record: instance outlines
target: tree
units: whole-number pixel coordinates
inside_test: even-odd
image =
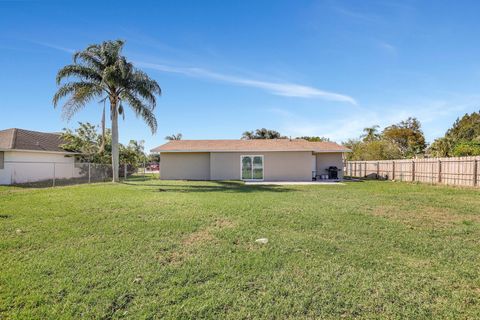
[[[125,116],[124,106],[128,105],[136,115],[142,118],[151,129],[152,133],[156,132],[157,122],[153,112],[156,105],[156,96],[161,94],[161,87],[145,73],[135,68],[121,53],[124,43],[121,39],[88,46],[85,50],[77,52],[73,55],[73,64],[64,67],[58,71],[56,81],[59,88],[53,98],[54,107],[56,107],[61,99],[69,97],[62,107],[64,117],[69,120],[88,103],[95,99],[99,99],[104,102],[108,101],[110,105],[110,110],[112,142],[112,151],[111,156],[114,182],[119,181],[119,148],[118,119],[119,115]],[[65,79],[69,80],[62,84]]]
[[[480,142],[474,141],[468,141],[466,142],[461,142],[455,145],[455,146],[452,151],[452,155],[457,157],[466,156],[480,156]]]
[[[245,140],[258,139],[287,139],[287,137],[286,136],[282,136],[278,131],[266,129],[267,128],[260,128],[262,129],[257,129],[254,131],[245,131],[242,135],[241,139]]]
[[[453,141],[449,138],[443,137],[435,140],[430,146],[427,151],[429,155],[436,157],[446,157],[451,156],[453,148]]]
[[[364,133],[361,137],[365,143],[366,142],[375,141],[380,139],[381,137],[382,136],[378,133],[378,129],[381,127],[377,125],[373,125],[375,126],[364,128],[363,131]]]
[[[109,130],[105,131],[105,134],[101,136],[97,133],[97,127],[89,122],[85,123],[79,122],[79,127],[73,131],[69,129],[65,129],[61,136],[64,143],[61,147],[67,151],[79,153],[77,157],[80,161],[104,164],[110,162],[111,152],[111,134]]]
[[[426,146],[425,138],[423,133],[421,129],[421,125],[419,121],[415,118],[409,117],[408,119],[396,124],[390,126],[385,128],[382,133],[382,138],[391,141],[398,147],[401,154],[403,158],[409,158],[419,154],[423,154],[425,150]]]
[[[447,132],[445,136],[455,141],[480,141],[480,111],[478,112],[474,112],[471,114],[465,114],[461,119],[457,119],[451,128]]]
[[[386,140],[381,139],[372,141],[365,141],[358,139],[350,139],[342,144],[352,150],[352,152],[346,154],[347,160],[362,160],[366,161],[371,160],[385,160],[398,159],[402,157],[401,152],[393,142]]]
[[[130,165],[136,168],[140,166],[147,161],[147,157],[144,151],[144,140],[138,141],[134,140],[130,140],[128,145],[124,146],[120,144],[120,159],[121,163]]]
[[[345,156],[350,160],[387,160],[411,157],[424,152],[426,145],[425,140],[420,123],[416,118],[409,118],[396,124],[386,127],[380,135],[379,130],[380,126],[376,125],[369,127],[363,129],[363,134],[357,139],[350,139],[343,143],[343,144],[353,151]]]
[[[62,148],[67,151],[79,153],[78,157],[80,161],[102,164],[108,164],[111,160],[111,134],[110,130],[105,130],[105,136],[97,131],[97,126],[87,123],[80,122],[79,127],[74,130],[64,129],[62,136],[63,141]],[[125,146],[119,143],[119,159],[122,164],[128,164],[134,167],[137,167],[147,160],[144,150],[144,140],[140,141],[130,140],[129,144]],[[104,139],[105,141],[104,147],[102,147]]]
[[[173,134],[165,137],[166,140],[171,140],[169,141],[178,140],[182,140],[183,135],[180,133],[176,133],[178,134]]]
[[[465,114],[461,119],[459,118],[453,123],[452,127],[448,129],[444,137],[436,139],[432,144],[428,150],[430,155],[440,157],[466,155],[474,155],[476,147],[475,146],[477,142],[480,142],[480,112],[474,112],[471,114]]]
[[[301,136],[303,137],[298,137],[295,139],[301,139],[306,140],[312,142],[330,142],[331,140],[329,138],[316,136]]]
[[[148,162],[152,162],[156,163],[160,162],[160,154],[156,153],[151,153],[147,156],[147,160]]]

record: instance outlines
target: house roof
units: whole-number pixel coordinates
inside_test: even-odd
[[[0,130],[0,149],[9,150],[23,150],[36,151],[59,152],[67,152],[60,147],[64,142],[59,133],[49,133],[33,131],[15,128],[10,128],[12,129]]]
[[[253,139],[251,140],[174,140],[153,149],[150,151],[163,153],[174,152],[254,152],[277,151],[301,151],[324,152],[351,152],[348,148],[333,142],[311,142],[301,139]]]

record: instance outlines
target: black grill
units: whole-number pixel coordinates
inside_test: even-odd
[[[338,179],[338,172],[342,170],[335,166],[331,166],[326,170],[328,173],[328,178],[331,179]]]

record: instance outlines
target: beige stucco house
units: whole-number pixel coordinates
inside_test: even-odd
[[[74,153],[67,152],[61,148],[62,141],[60,133],[49,133],[13,128],[12,129],[0,130],[0,185],[18,184],[52,179],[53,175],[57,178],[69,178],[76,177],[78,173],[74,166],[75,162]]]
[[[253,140],[181,140],[171,141],[150,151],[160,153],[160,178],[167,180],[220,180],[271,181],[311,181],[313,177],[319,178],[327,178],[329,173],[328,168],[335,167],[343,170],[343,153],[351,151],[345,147],[332,142],[311,142],[300,139],[291,140],[287,139],[257,139]],[[343,171],[338,171],[338,179],[343,178]]]

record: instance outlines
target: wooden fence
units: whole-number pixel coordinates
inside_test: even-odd
[[[480,187],[480,156],[474,157],[431,158],[421,159],[384,160],[378,161],[346,161],[344,170],[345,176],[358,177],[365,177],[380,178],[392,180],[415,182],[415,181],[434,184],[440,184],[461,186]]]

